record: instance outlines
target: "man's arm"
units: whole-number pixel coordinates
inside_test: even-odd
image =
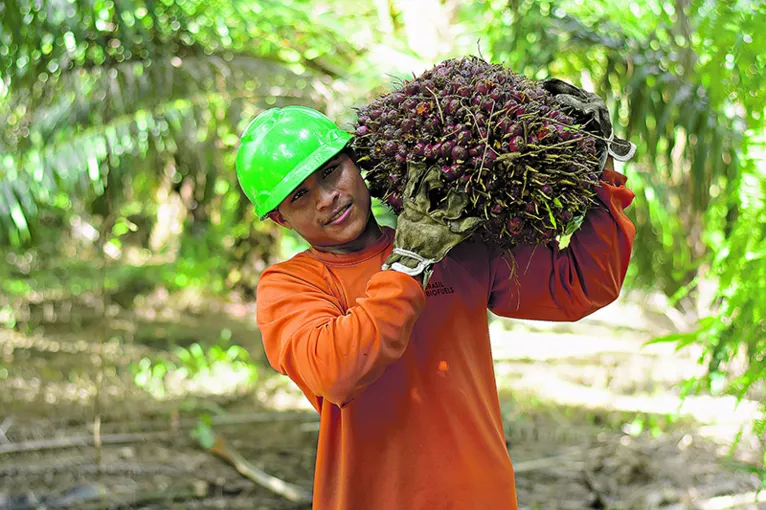
[[[513,260],[497,252],[492,260],[491,291],[488,308],[498,315],[513,318],[554,321],[576,321],[611,303],[619,296],[630,258],[636,229],[624,212],[634,198],[634,194],[624,186],[626,177],[612,170],[611,156],[602,177],[602,184],[597,190],[597,196],[606,207],[597,207],[589,210],[581,227],[572,237],[569,246],[562,251],[556,246],[537,246],[521,245],[512,250]]]
[[[407,347],[414,324],[425,305],[425,296],[421,284],[412,277],[393,271],[383,271],[374,275],[367,285],[366,294],[344,313],[338,300],[325,288],[326,284],[320,275],[312,274],[301,275],[288,273],[278,269],[266,271],[259,282],[257,301],[258,323],[268,359],[275,369],[288,376],[302,388],[322,397],[339,406],[346,404],[367,386],[380,377],[387,366],[401,357]]]

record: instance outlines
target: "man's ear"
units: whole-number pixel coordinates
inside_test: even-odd
[[[268,213],[268,217],[273,221],[279,225],[283,227],[289,229],[293,229],[289,223],[282,215],[277,209]]]

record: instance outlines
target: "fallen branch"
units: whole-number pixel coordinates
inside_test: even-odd
[[[94,446],[94,436],[91,434],[66,437],[62,438],[27,441],[16,443],[0,444],[0,455],[5,454],[88,446]],[[317,416],[305,413],[255,413],[243,415],[221,415],[212,417],[212,424],[221,426],[251,423],[258,423],[282,421],[294,421],[298,420],[317,421]],[[165,430],[133,433],[111,434],[101,434],[100,439],[102,444],[121,444],[171,438],[175,436],[175,433]],[[177,428],[193,428],[198,424],[198,420],[194,419],[181,420]]]
[[[229,447],[222,438],[218,436],[209,451],[220,458],[232,464],[239,473],[261,486],[293,502],[306,503],[310,503],[312,499],[311,493],[296,485],[288,483],[265,472],[259,469],[246,460],[235,450]]]
[[[76,436],[54,439],[46,439],[7,444],[0,445],[0,454],[16,453],[34,451],[86,446],[93,446],[94,442],[94,435],[80,435]],[[175,435],[170,432],[149,432],[145,433],[112,434],[100,436],[101,444],[119,444],[139,442],[169,438]]]
[[[257,412],[259,413],[237,414],[228,414],[212,415],[212,425],[224,426],[257,423],[271,423],[287,421],[304,421],[308,423],[320,421],[317,413],[297,412]],[[159,420],[145,420],[139,422],[127,423],[123,421],[119,422],[120,425],[139,430],[168,429],[168,422]],[[173,424],[173,426],[183,428],[193,428],[197,426],[198,422],[197,418],[185,418]],[[103,423],[101,429],[109,427],[110,423]],[[89,424],[88,429],[93,427]]]

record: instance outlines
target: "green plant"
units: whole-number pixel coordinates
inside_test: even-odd
[[[242,346],[230,345],[231,331],[224,328],[217,343],[205,350],[200,344],[194,343],[188,347],[178,347],[173,350],[174,357],[144,358],[132,366],[135,384],[156,398],[160,399],[170,395],[193,393],[219,394],[249,387],[257,380],[258,372],[256,365],[252,362],[248,353]]]
[[[719,285],[711,306],[711,313],[701,319],[694,331],[669,334],[649,343],[676,342],[678,350],[692,344],[703,346],[703,353],[699,361],[707,366],[706,377],[688,380],[686,387],[687,392],[705,390],[734,394],[740,400],[752,393],[756,400],[761,402],[762,418],[752,424],[754,434],[766,440],[766,347],[766,247],[763,242],[766,237],[766,131],[757,134],[752,131],[748,133],[748,145],[759,148],[742,159],[742,171],[740,179],[733,188],[729,201],[738,211],[735,221],[727,217],[727,209],[720,207],[711,211],[711,224],[719,226],[706,237],[712,253],[708,278],[714,279]]]

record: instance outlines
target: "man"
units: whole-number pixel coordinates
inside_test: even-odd
[[[488,333],[487,308],[503,317],[573,322],[610,303],[618,296],[630,258],[635,229],[623,211],[633,199],[622,175],[605,168],[597,194],[603,206],[592,209],[565,251],[553,246],[520,246],[513,251],[514,263],[500,251],[467,239],[478,224],[470,219],[448,219],[421,206],[427,200],[429,172],[422,168],[411,171],[397,230],[379,226],[371,213],[369,192],[347,145],[350,137],[317,111],[299,107],[271,108],[254,120],[243,135],[237,161],[238,179],[259,214],[299,233],[312,247],[285,262],[271,266],[262,274],[257,291],[257,319],[270,365],[295,381],[321,416],[313,497],[316,510],[517,509],[513,470],[505,442]]]

